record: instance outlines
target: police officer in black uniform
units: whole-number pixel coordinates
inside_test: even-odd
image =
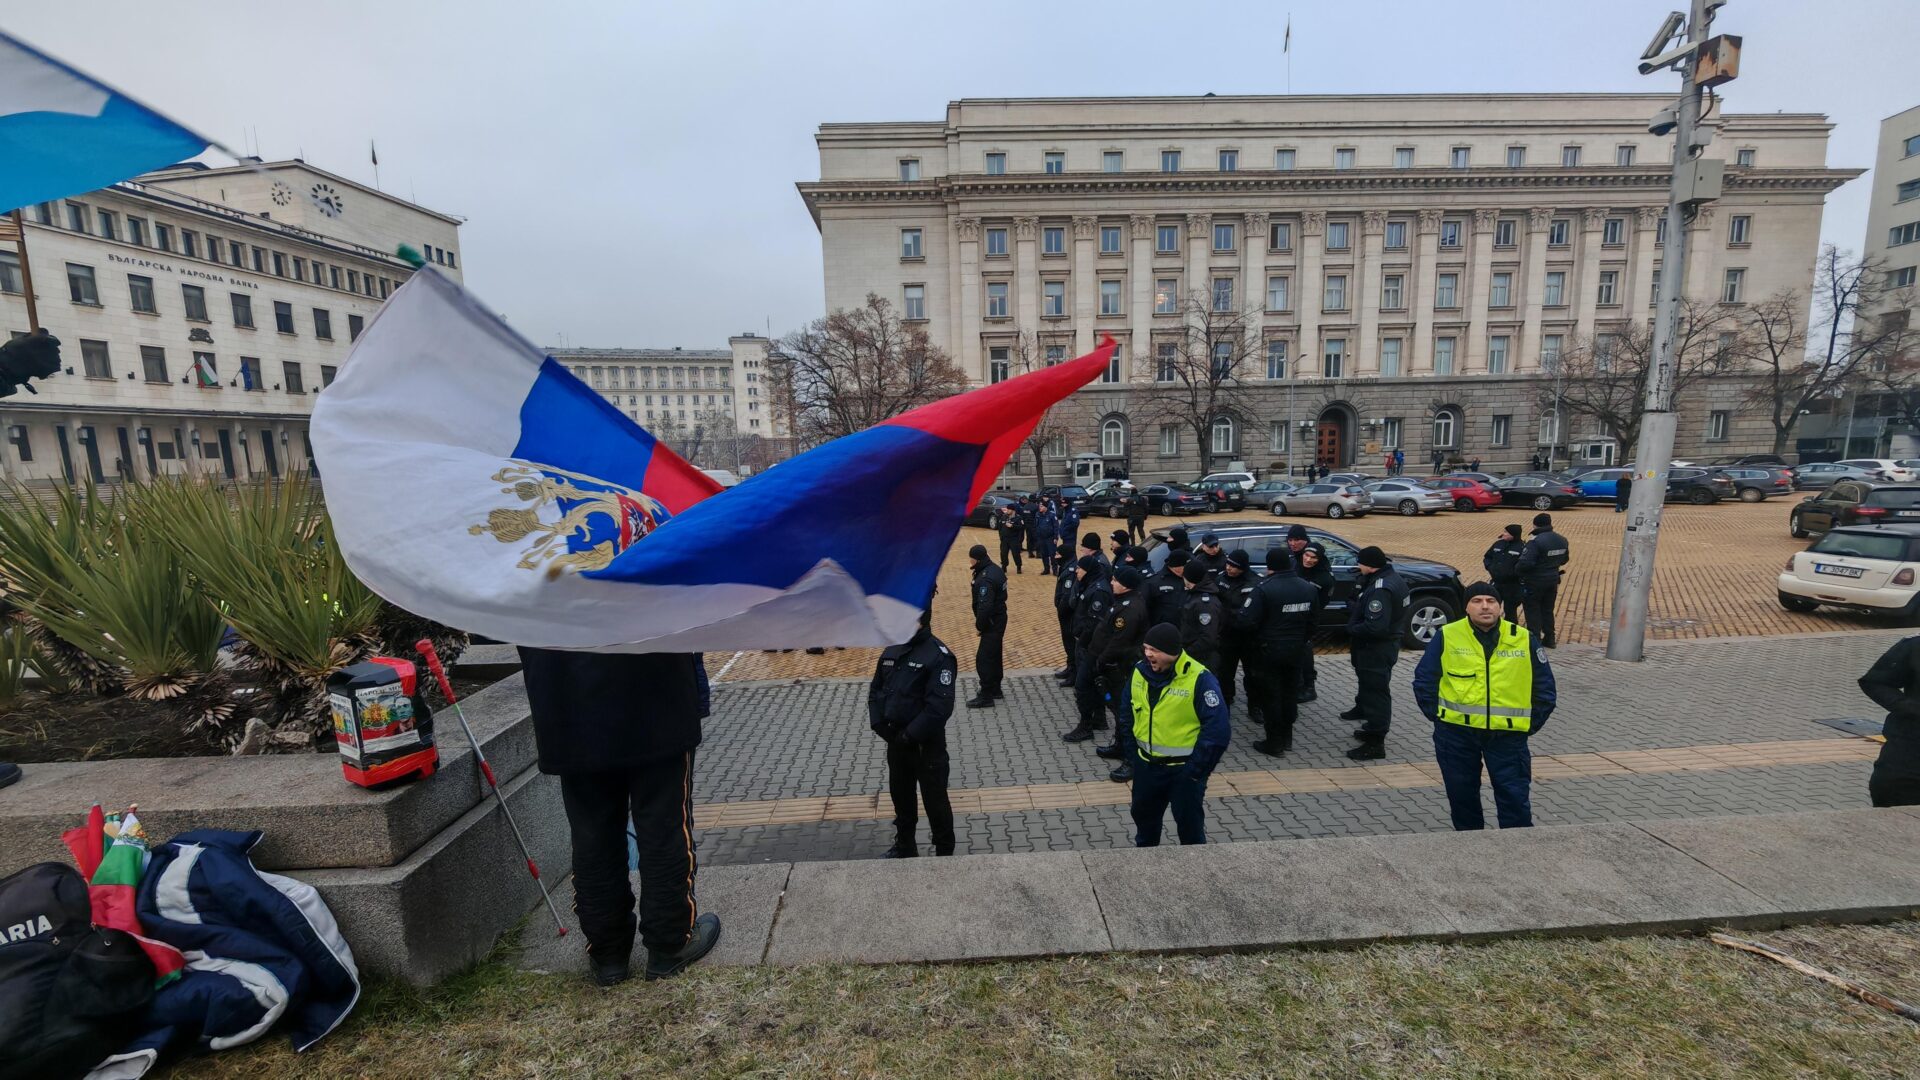
[[[1016,574],[1023,572],[1021,559],[1024,547],[1025,523],[1015,507],[1003,507],[995,521],[999,536],[999,567],[1003,576],[1010,556],[1013,562]]]
[[[1169,553],[1161,570],[1148,577],[1146,584],[1149,626],[1167,623],[1177,627],[1180,622],[1180,613],[1186,598],[1186,588],[1182,573],[1189,559],[1188,552],[1173,549]]]
[[[1167,544],[1170,550],[1182,550],[1192,554],[1192,547],[1187,530],[1184,526],[1175,526],[1169,530]]]
[[[1183,650],[1211,671],[1219,664],[1221,637],[1230,618],[1206,569],[1199,562],[1189,561],[1183,570],[1183,580],[1187,590],[1179,625]]]
[[[1533,537],[1525,545],[1516,567],[1523,585],[1525,610],[1528,628],[1538,635],[1544,648],[1557,648],[1554,618],[1554,610],[1563,567],[1568,563],[1570,546],[1566,538],[1554,531],[1551,515],[1543,512],[1533,517]]]
[[[916,787],[925,808],[935,855],[952,855],[955,847],[954,817],[948,796],[949,760],[944,732],[953,710],[957,664],[949,649],[932,634],[930,610],[924,610],[916,634],[905,643],[888,647],[881,655],[869,688],[869,726],[886,741],[890,793],[895,811],[895,841],[883,858],[909,858],[917,856]]]
[[[1521,610],[1523,588],[1518,568],[1519,561],[1523,553],[1522,528],[1518,523],[1507,524],[1500,536],[1483,556],[1483,565],[1506,613],[1517,615]]]
[[[1111,579],[1112,605],[1106,617],[1096,629],[1090,643],[1090,651],[1117,731],[1113,742],[1096,750],[1100,757],[1117,760],[1119,764],[1110,772],[1110,779],[1120,783],[1131,779],[1133,739],[1131,705],[1131,679],[1133,668],[1143,656],[1142,647],[1149,624],[1144,577],[1137,569],[1129,566],[1115,568]]]
[[[1077,569],[1073,564],[1066,564],[1059,570],[1054,591],[1054,605],[1059,632],[1065,658],[1064,666],[1053,674],[1062,687],[1072,686],[1075,661],[1076,645],[1072,627],[1073,614],[1080,584]]]
[[[1069,743],[1091,740],[1094,732],[1106,729],[1107,723],[1094,656],[1089,650],[1095,630],[1105,623],[1105,618],[1113,601],[1112,593],[1105,580],[1107,569],[1096,552],[1082,555],[1076,567],[1079,579],[1073,625],[1075,640],[1075,700],[1079,718],[1078,724],[1060,737]],[[1097,547],[1098,537],[1090,533],[1085,537]]]
[[[1304,526],[1297,523],[1289,527],[1286,537],[1286,548],[1294,573],[1320,590],[1322,595],[1314,614],[1319,615],[1319,608],[1323,608],[1332,588],[1332,572],[1326,565],[1324,547],[1320,550],[1318,563],[1312,573],[1305,565],[1304,552],[1313,542]],[[1304,704],[1317,700],[1317,672],[1313,651],[1310,646],[1305,653],[1305,660],[1300,680],[1300,692],[1297,697],[1297,704]]]
[[[1007,624],[1007,582],[1003,570],[990,562],[985,546],[976,544],[968,552],[972,561],[971,603],[976,629],[981,634],[976,657],[976,671],[981,683],[977,696],[965,702],[969,708],[991,707],[996,699],[1005,697],[1002,689],[1004,636]]]
[[[1348,625],[1351,659],[1356,674],[1357,688],[1355,707],[1341,717],[1362,722],[1353,734],[1361,743],[1347,754],[1353,760],[1375,760],[1385,757],[1384,742],[1391,723],[1391,676],[1400,651],[1400,623],[1410,604],[1410,591],[1378,546],[1367,546],[1357,554],[1363,583],[1351,603]]]
[[[1041,503],[1022,494],[1016,501],[1016,513],[1021,519],[1026,553],[1037,558],[1040,554],[1036,534],[1037,517]]]
[[[1221,548],[1218,536],[1211,532],[1202,534],[1199,548],[1192,557],[1193,561],[1202,565],[1209,573],[1216,584],[1220,581],[1226,562],[1226,556]]]
[[[1271,548],[1265,557],[1268,573],[1250,593],[1246,605],[1235,612],[1235,624],[1252,638],[1253,648],[1248,658],[1250,668],[1257,666],[1260,678],[1249,683],[1249,695],[1262,694],[1261,712],[1266,738],[1251,745],[1255,751],[1272,756],[1283,756],[1291,746],[1293,728],[1297,718],[1299,686],[1309,648],[1317,589],[1294,573],[1289,553],[1283,548]]]
[[[1117,529],[1109,533],[1111,562],[1112,567],[1117,568],[1125,563],[1125,557],[1128,549],[1131,544],[1131,540],[1127,531]]]
[[[1869,779],[1869,794],[1874,807],[1920,805],[1920,637],[1909,637],[1894,644],[1859,680],[1860,689],[1873,701],[1888,711],[1882,730],[1885,740]]]
[[[1149,514],[1148,500],[1145,491],[1137,492],[1127,508],[1126,515],[1129,537],[1143,543],[1146,538],[1145,524]]]
[[[1230,616],[1230,623],[1222,632],[1219,661],[1219,667],[1212,669],[1220,683],[1227,704],[1230,710],[1236,698],[1235,674],[1250,657],[1252,634],[1238,624],[1239,613],[1249,605],[1252,592],[1258,585],[1260,579],[1251,572],[1251,561],[1245,549],[1236,549],[1225,557],[1226,570],[1218,582],[1222,601]],[[1257,722],[1260,718],[1260,705],[1249,686],[1248,715]],[[1250,683],[1256,677],[1248,664],[1247,678]]]

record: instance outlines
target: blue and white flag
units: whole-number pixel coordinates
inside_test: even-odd
[[[725,491],[505,324],[450,279],[426,266],[388,300],[314,410],[311,437],[338,543],[352,569],[372,589],[402,608],[459,628],[515,644],[606,651],[719,651],[823,645],[878,646],[910,638],[964,517],[1049,407],[1103,372],[1114,347],[1110,340],[1085,357],[922,407],[779,464]]]
[[[194,158],[213,143],[99,82],[0,32],[0,212],[102,188],[147,171]]]

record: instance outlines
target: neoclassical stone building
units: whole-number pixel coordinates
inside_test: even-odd
[[[1095,452],[1145,478],[1187,478],[1230,462],[1371,463],[1395,446],[1416,463],[1438,452],[1511,466],[1552,443],[1592,458],[1614,454],[1603,433],[1555,423],[1550,375],[1561,353],[1652,319],[1672,140],[1647,133],[1647,120],[1672,99],[1662,95],[1546,94],[960,100],[937,122],[824,124],[817,133],[821,178],[798,186],[821,232],[828,309],[857,305],[870,292],[889,298],[983,383],[1017,373],[1023,338],[1050,359],[1077,355],[1111,334],[1122,348],[1107,376],[1075,397],[1059,456]],[[1726,115],[1712,110],[1713,155],[1727,160],[1726,195],[1693,221],[1686,294],[1730,309],[1810,283],[1825,195],[1859,171],[1826,166],[1827,121],[1821,114]],[[1216,418],[1207,445],[1151,416],[1159,351],[1180,331],[1186,298],[1246,316],[1259,345],[1240,408]],[[1744,379],[1719,379],[1683,400],[1680,456],[1709,456],[1771,446],[1768,425],[1742,411]]]

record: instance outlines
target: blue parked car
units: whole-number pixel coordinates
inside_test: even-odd
[[[1582,473],[1571,481],[1580,488],[1583,499],[1594,500],[1614,501],[1617,494],[1617,484],[1620,478],[1628,474],[1629,469],[1618,467],[1609,467]]]

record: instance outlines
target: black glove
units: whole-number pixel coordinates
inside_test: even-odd
[[[60,370],[59,340],[42,328],[23,338],[14,339],[0,345],[0,397],[13,395],[16,386],[37,394],[29,379],[50,377]]]

